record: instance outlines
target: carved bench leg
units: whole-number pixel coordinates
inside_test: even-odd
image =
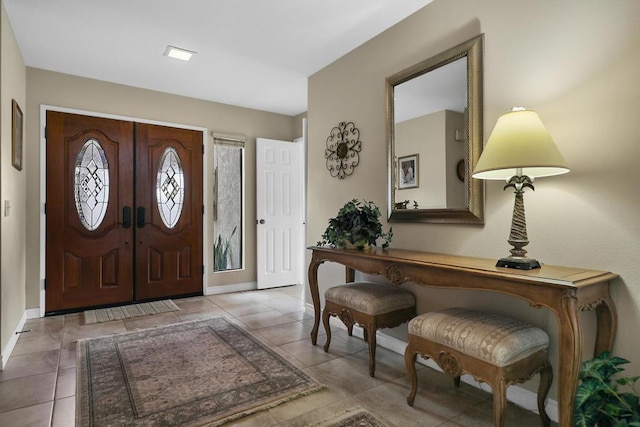
[[[493,409],[494,427],[503,427],[504,423],[504,415],[506,407],[506,386],[503,378],[499,378],[493,386],[492,384],[493,392]]]
[[[322,317],[323,323],[326,334],[326,342],[324,346],[324,351],[327,352],[329,348],[331,339],[331,332],[329,320],[330,316],[330,312],[326,308],[323,310]]]
[[[455,376],[453,380],[454,380],[454,385],[457,387],[461,386],[460,385],[460,376]]]
[[[409,395],[407,398],[407,402],[409,406],[413,406],[415,398],[417,391],[417,375],[415,365],[417,354],[408,344],[405,351],[405,362],[408,374],[411,381],[411,390]]]
[[[540,374],[540,379],[538,391],[538,408],[542,424],[545,427],[550,427],[550,419],[547,414],[545,408],[545,401],[552,384],[553,377],[553,373],[552,368],[548,359],[546,363]]]
[[[372,331],[369,333],[367,333],[368,340],[369,354],[369,372],[371,377],[374,377],[375,371],[375,366],[376,344],[376,331],[375,326],[370,326],[365,327],[365,331]]]

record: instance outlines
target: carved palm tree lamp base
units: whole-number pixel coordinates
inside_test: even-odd
[[[500,267],[514,268],[524,270],[528,270],[540,268],[540,264],[537,260],[526,257],[527,252],[524,248],[529,242],[526,227],[526,221],[523,198],[524,188],[529,188],[535,190],[532,183],[532,179],[525,175],[517,175],[510,178],[504,189],[511,188],[515,188],[515,198],[510,235],[508,241],[513,247],[510,251],[512,255],[505,258],[501,258],[495,266]]]

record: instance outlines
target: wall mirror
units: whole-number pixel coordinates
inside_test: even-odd
[[[483,34],[393,75],[386,79],[386,106],[388,161],[388,220],[394,222],[470,223],[482,224],[484,220],[483,191],[483,181],[470,178],[481,152],[483,135],[482,101],[483,83],[482,70]]]

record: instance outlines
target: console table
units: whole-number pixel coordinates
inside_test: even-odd
[[[583,348],[583,332],[579,317],[579,311],[595,310],[597,317],[597,328],[594,355],[612,348],[616,334],[617,320],[615,308],[609,292],[609,283],[619,276],[614,273],[577,268],[545,265],[538,269],[526,271],[496,267],[494,260],[397,249],[387,249],[373,248],[367,251],[343,250],[326,247],[310,247],[313,253],[308,272],[310,291],[314,307],[315,319],[311,335],[312,344],[316,345],[321,311],[317,277],[318,267],[327,260],[346,266],[346,282],[354,282],[355,270],[370,274],[382,275],[395,285],[410,281],[420,285],[455,289],[493,291],[518,297],[528,301],[530,305],[537,308],[546,307],[555,315],[558,323],[558,346],[559,358],[556,373],[558,392],[559,426],[564,427],[572,426],[573,409]]]

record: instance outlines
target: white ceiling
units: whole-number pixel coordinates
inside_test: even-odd
[[[49,70],[223,103],[290,115],[298,114],[307,110],[307,78],[314,73],[421,8],[433,0],[118,0],[3,0],[26,65]],[[162,56],[168,44],[198,52],[189,63]]]

